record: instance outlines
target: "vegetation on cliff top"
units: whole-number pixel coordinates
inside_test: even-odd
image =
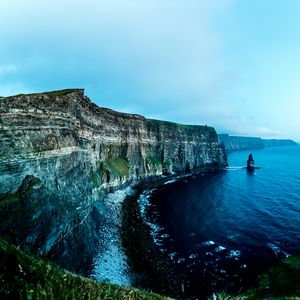
[[[162,120],[152,119],[148,118],[150,119],[146,119],[149,121],[157,124],[162,125],[175,129],[183,128],[184,129],[193,129],[197,128],[199,129],[203,129],[207,130],[208,128],[211,130],[215,131],[213,128],[213,127],[205,125],[194,125],[184,124],[168,121]]]
[[[64,90],[59,90],[47,92],[40,93],[43,94],[50,96],[63,96],[71,93],[77,90],[80,90],[78,89],[62,89]]]
[[[0,275],[0,298],[3,299],[141,299],[160,300],[168,298],[152,293],[148,293],[135,289],[130,289],[114,285],[96,282],[92,280],[78,276],[65,270],[61,269],[53,264],[38,258],[32,256],[9,244],[5,240],[0,240],[0,262],[1,266]]]
[[[71,89],[65,89],[52,91],[42,92],[33,93],[23,94],[18,94],[6,97],[2,97],[5,98],[17,97],[25,95],[27,96],[30,95],[43,95],[54,96],[54,97],[58,96],[62,96],[67,95],[75,91],[81,90],[77,88],[73,88]]]

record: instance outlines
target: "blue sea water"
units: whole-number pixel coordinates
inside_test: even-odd
[[[140,197],[140,203],[145,221],[151,226],[154,240],[164,254],[170,257],[178,267],[178,271],[184,275],[186,297],[204,297],[218,291],[239,292],[254,284],[258,275],[282,258],[300,252],[300,146],[288,146],[284,147],[273,147],[252,151],[255,162],[260,168],[251,173],[244,168],[250,151],[242,151],[229,154],[229,167],[227,171],[180,178],[151,191],[147,191]]]

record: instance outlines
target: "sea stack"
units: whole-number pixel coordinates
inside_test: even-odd
[[[251,154],[249,154],[247,162],[247,169],[250,170],[254,170],[255,168],[255,163],[253,157],[253,155]]]

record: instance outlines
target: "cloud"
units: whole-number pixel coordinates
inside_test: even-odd
[[[246,10],[238,14],[250,20],[252,36],[244,34],[242,17],[229,28],[238,2],[241,10],[244,5],[235,0],[142,0],[84,0],[72,1],[46,0],[42,1],[34,0],[21,1],[12,0],[2,3],[0,13],[0,26],[8,30],[0,30],[0,40],[5,41],[0,48],[0,73],[1,79],[0,94],[40,91],[75,87],[86,88],[87,95],[99,105],[183,123],[214,125],[219,131],[246,134],[277,134],[277,131],[262,130],[264,124],[271,128],[278,126],[271,120],[276,102],[269,94],[275,85],[265,84],[270,72],[260,77],[254,72],[258,67],[265,66],[268,57],[264,57],[263,63],[251,64],[251,60],[245,58],[244,51],[255,58],[256,50],[251,38],[257,33],[252,25],[253,15]],[[234,40],[235,30],[247,40],[245,45]],[[262,106],[262,99],[271,102],[272,110],[269,105]],[[255,69],[249,72],[248,63]],[[268,65],[277,67],[271,60]],[[263,87],[267,90],[265,94],[261,93]],[[278,75],[282,71],[278,68]]]
[[[258,134],[261,135],[266,136],[270,136],[279,135],[281,132],[278,130],[271,129],[266,127],[261,127],[257,129]]]
[[[221,40],[214,27],[214,21],[217,16],[226,15],[232,1],[228,0],[197,1],[193,0],[183,2],[178,0],[152,1],[98,0],[76,1],[44,1],[42,7],[38,0],[30,0],[25,3],[16,0],[12,0],[2,6],[0,23],[8,23],[10,30],[2,31],[0,35],[1,39],[6,41],[7,52],[12,49],[22,49],[23,53],[15,51],[14,57],[19,63],[26,64],[33,88],[39,88],[39,83],[44,78],[43,85],[50,84],[56,80],[65,80],[66,85],[77,83],[81,85],[88,83],[92,90],[92,94],[114,106],[132,106],[132,102],[139,103],[141,112],[156,110],[152,113],[168,109],[173,104],[177,106],[191,105],[196,101],[207,101],[218,103],[217,95],[226,78],[223,61],[220,55]],[[34,61],[36,57],[42,57],[44,61],[51,60],[53,64],[28,65],[27,61]],[[34,80],[38,67],[42,72],[42,78]]]

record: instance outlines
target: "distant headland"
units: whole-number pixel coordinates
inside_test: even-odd
[[[265,147],[280,146],[289,146],[296,145],[298,144],[294,141],[290,139],[263,139],[259,137],[234,136],[232,136],[228,134],[218,134],[219,143],[223,143],[227,152],[243,150],[254,149],[261,149]]]

